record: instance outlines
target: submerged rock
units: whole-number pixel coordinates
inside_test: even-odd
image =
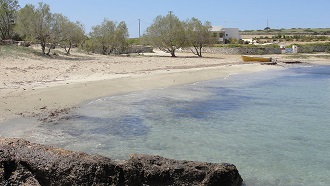
[[[31,185],[35,186],[40,185],[231,185],[236,186],[242,184],[242,179],[234,165],[230,164],[221,164],[174,160],[165,158],[159,156],[139,155],[133,155],[129,160],[121,162],[114,161],[108,158],[96,155],[89,155],[85,153],[75,152],[33,143],[20,139],[0,139],[0,185]]]

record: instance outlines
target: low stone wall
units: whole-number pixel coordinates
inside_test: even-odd
[[[254,55],[273,54],[281,54],[281,49],[279,48],[248,48],[238,47],[234,48],[216,47],[203,47],[202,50],[203,53],[225,54],[238,55]],[[319,45],[311,46],[305,45],[307,46],[298,46],[298,53],[304,53],[323,52],[330,52],[330,46]],[[186,48],[180,51],[184,52],[191,52],[191,48]]]
[[[127,49],[126,53],[152,53],[153,51],[153,47],[147,46],[132,46]]]
[[[322,45],[318,46],[317,45],[315,46],[298,46],[298,53],[306,53],[321,52],[330,52],[330,46],[320,46]]]
[[[113,54],[117,55],[122,54],[139,53],[151,53],[153,52],[153,48],[149,46],[130,46],[123,51],[113,51],[109,54]],[[98,48],[100,49],[96,49],[92,52],[94,53],[103,54],[103,52],[102,48]]]
[[[205,185],[214,186],[218,185],[233,186],[238,186],[242,185],[242,179],[234,165],[223,163],[221,164],[172,160],[158,156],[138,155],[133,155],[129,160],[121,162],[114,161],[108,158],[96,155],[92,156],[84,153],[65,150],[37,144],[20,139],[0,139],[0,185],[10,185],[14,186],[23,185],[35,186],[46,185],[134,185],[140,186],[145,185],[155,186],[158,185]]]
[[[215,47],[203,47],[202,50],[203,53],[225,54],[238,55],[236,54],[243,55],[255,55],[272,54],[281,54],[281,49],[279,48],[245,48],[237,47],[233,48]],[[190,48],[186,48],[181,51],[185,52],[191,52],[191,50]]]
[[[0,45],[10,45],[14,44],[14,40],[10,40],[12,39],[8,40],[0,40]]]

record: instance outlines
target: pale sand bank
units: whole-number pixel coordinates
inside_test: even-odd
[[[121,57],[94,55],[75,54],[68,59],[51,59],[35,57],[31,59],[23,58],[4,58],[0,59],[1,74],[0,75],[0,122],[17,117],[24,116],[35,116],[39,114],[45,114],[67,108],[74,107],[86,101],[102,97],[138,91],[172,86],[197,82],[225,77],[232,74],[248,73],[272,69],[284,69],[280,66],[262,65],[257,63],[253,64],[243,64],[240,59],[240,55],[230,55],[212,56],[210,55],[205,58],[187,57],[181,57],[188,54],[179,54],[182,56],[177,58],[150,56]]]

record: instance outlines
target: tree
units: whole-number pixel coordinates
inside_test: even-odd
[[[52,15],[50,11],[49,5],[43,3],[39,3],[38,8],[35,8],[34,5],[28,4],[23,8],[19,11],[18,16],[17,22],[15,27],[18,34],[19,34],[32,42],[36,41],[40,42],[43,55],[44,54],[45,54],[46,45],[49,41],[51,38],[51,31]],[[50,50],[49,50],[47,54],[49,54]]]
[[[129,38],[128,29],[126,23],[122,21],[122,22],[119,23],[115,30],[114,34],[113,47],[114,49],[118,54],[124,52],[128,45],[128,36]]]
[[[52,14],[51,17],[49,25],[50,26],[49,30],[50,28],[48,43],[49,45],[47,55],[49,55],[52,48],[54,48],[60,43],[65,40],[66,36],[64,35],[65,23],[69,21],[68,18],[67,18],[61,14]]]
[[[215,43],[215,38],[210,30],[212,27],[210,22],[206,22],[205,21],[204,26],[201,21],[195,18],[191,18],[191,19],[186,21],[185,24],[186,34],[189,45],[194,47],[191,50],[194,54],[200,57],[202,57],[202,48],[205,46]]]
[[[170,53],[172,57],[175,57],[175,52],[178,48],[185,47],[187,43],[186,41],[185,32],[183,25],[183,23],[176,16],[171,13],[167,14],[169,15],[163,16],[157,16],[153,23],[150,27],[147,28],[145,36],[147,42],[165,52],[166,52]]]
[[[62,48],[64,48],[66,52],[67,55],[69,55],[72,47],[75,44],[80,44],[84,39],[85,38],[84,29],[83,25],[79,22],[72,22],[66,17],[61,14],[53,14],[53,17],[51,27],[51,39],[54,46],[58,44],[60,44]]]
[[[65,43],[63,43],[62,47],[64,47],[64,48],[68,55],[69,54],[71,49],[74,44],[77,45],[82,43],[85,39],[86,38],[85,33],[84,27],[81,23],[77,21],[78,22],[69,22],[67,26],[66,25],[66,30],[65,32],[67,37],[66,38]]]
[[[1,39],[11,39],[13,36],[13,29],[15,22],[16,13],[17,13],[19,7],[18,2],[17,0],[0,0],[0,33]]]
[[[90,38],[86,44],[86,48],[90,51],[95,51],[100,50],[103,54],[107,55],[112,53],[116,53],[119,54],[125,50],[127,48],[128,44],[127,39],[128,41],[128,29],[125,22],[120,22],[118,25],[114,22],[107,19],[104,19],[104,20],[101,25],[98,25],[92,28],[92,32],[89,34]]]
[[[101,48],[103,54],[110,54],[113,50],[113,42],[115,33],[116,25],[114,22],[107,19],[104,19],[104,20],[101,25],[99,25],[92,27],[92,31],[90,34],[91,38],[95,44],[100,45],[98,48]]]
[[[97,47],[97,44],[96,44],[94,39],[89,38],[85,40],[84,43],[82,47],[89,55],[91,53],[89,52],[95,53],[97,49],[98,45]]]

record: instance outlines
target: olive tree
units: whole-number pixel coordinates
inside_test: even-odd
[[[114,22],[107,19],[104,19],[104,20],[101,25],[99,25],[92,27],[92,30],[90,34],[90,38],[85,44],[85,46],[86,50],[93,51],[101,51],[101,53],[107,55],[112,53],[116,53],[118,54],[124,51],[126,48],[128,44],[127,39],[128,41],[128,29],[125,22],[120,22],[118,25]]]
[[[125,51],[128,45],[128,36],[129,38],[128,29],[126,23],[122,21],[117,26],[114,33],[113,47],[116,53],[119,54],[124,51]]]
[[[64,30],[65,28],[65,24],[68,20],[66,17],[61,14],[52,14],[51,16],[49,27],[50,25],[50,30],[49,34],[48,45],[49,45],[47,54],[49,54],[51,49],[56,47],[60,43],[65,40]]]
[[[1,39],[11,39],[13,36],[13,26],[14,28],[16,14],[19,8],[18,1],[16,0],[0,0],[0,35]]]
[[[113,46],[112,46],[114,38],[114,36],[116,25],[114,22],[107,19],[104,19],[104,20],[101,25],[99,25],[92,27],[92,32],[91,30],[90,36],[92,40],[94,47],[96,44],[96,47],[101,49],[103,55],[104,54],[110,54],[113,50]]]
[[[73,45],[77,45],[81,43],[84,39],[85,38],[84,27],[80,22],[72,22],[66,17],[61,14],[53,14],[53,18],[51,26],[51,31],[52,29],[51,36],[51,42],[54,46],[56,45],[60,45],[65,50],[67,55],[69,55],[72,47]]]
[[[185,22],[185,25],[187,40],[190,46],[192,46],[191,51],[196,55],[200,57],[202,57],[202,48],[205,46],[210,45],[215,43],[215,39],[210,31],[212,27],[210,22],[205,22],[203,25],[202,22],[196,18],[191,18]]]
[[[67,36],[65,41],[62,45],[62,46],[69,55],[70,53],[70,51],[73,45],[75,45],[77,46],[82,43],[85,39],[86,38],[85,33],[84,25],[77,21],[78,22],[69,22],[66,28],[66,36]]]
[[[28,4],[18,12],[18,15],[16,25],[16,32],[19,34],[32,42],[36,41],[40,42],[42,51],[43,54],[47,54],[45,52],[46,48],[46,44],[51,40],[51,34],[52,28],[51,30],[52,19],[53,17],[50,11],[49,5],[43,3],[39,3],[37,8],[33,5],[32,4]],[[49,50],[48,55],[50,51],[51,50]]]
[[[18,15],[15,30],[16,28],[16,32],[31,42],[39,42],[41,45],[42,53],[49,55],[52,48],[61,45],[65,50],[68,55],[73,44],[78,44],[85,38],[83,25],[78,22],[75,23],[70,21],[67,17],[60,14],[51,14],[49,5],[43,3],[39,3],[37,8],[34,5],[28,4],[18,12]],[[46,46],[48,46],[48,50],[46,54]]]
[[[149,44],[154,45],[152,46],[157,47],[162,51],[170,53],[172,57],[175,57],[175,53],[178,48],[181,48],[186,46],[187,42],[185,34],[185,30],[183,24],[179,19],[179,18],[174,15],[170,13],[165,16],[157,16],[153,23],[150,27],[148,27],[146,31],[145,38]]]
[[[84,41],[82,45],[82,49],[86,51],[88,54],[93,53],[95,53],[98,47],[94,39],[90,38],[88,38],[85,40]]]

